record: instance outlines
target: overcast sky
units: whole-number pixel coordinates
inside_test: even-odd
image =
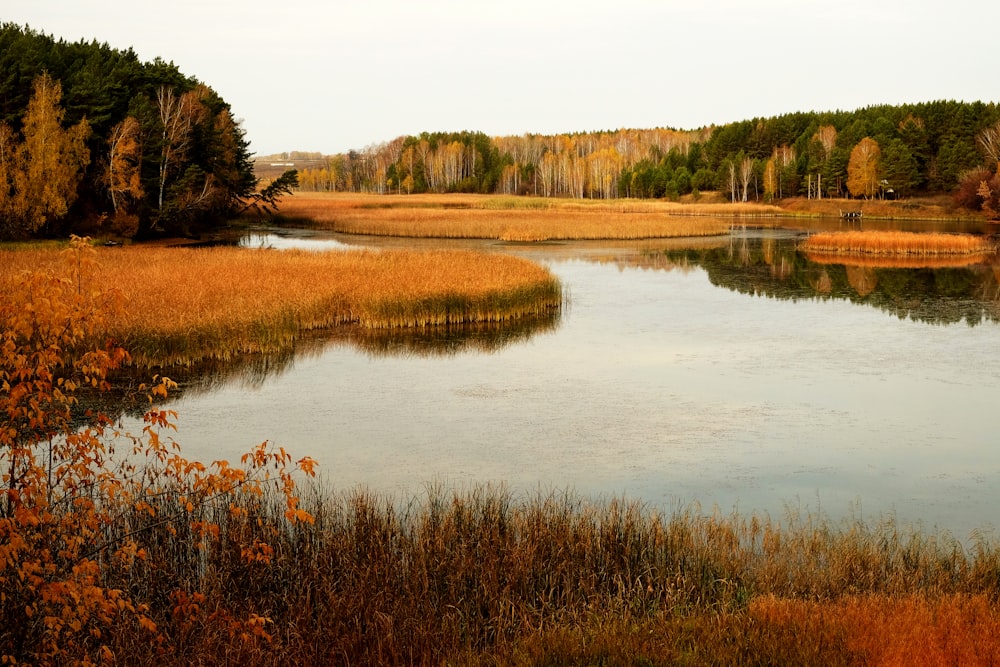
[[[995,0],[838,0],[722,0],[675,2],[671,0],[505,0],[499,3],[476,0],[156,0],[7,0],[0,19],[72,41],[95,38],[116,48],[132,48],[146,62],[158,56],[216,89],[242,121],[254,152],[261,155],[293,150],[338,153],[425,131],[482,131],[492,136],[659,127],[684,129],[799,111],[819,111],[937,100],[1000,101],[997,67],[1000,3]]]

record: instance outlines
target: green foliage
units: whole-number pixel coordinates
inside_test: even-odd
[[[258,192],[253,193],[244,199],[240,212],[251,210],[261,213],[274,213],[277,209],[277,204],[280,197],[291,193],[294,187],[298,187],[298,171],[293,169],[285,171],[277,178]]]
[[[934,167],[929,176],[930,186],[951,191],[959,182],[963,173],[982,165],[982,158],[976,148],[973,136],[961,137],[951,135],[944,138],[937,152]]]
[[[708,168],[702,167],[693,174],[691,182],[693,188],[703,191],[716,189],[716,177],[714,172]]]
[[[902,139],[890,139],[882,153],[882,176],[887,183],[888,187],[893,189],[898,197],[908,196],[913,193],[919,184],[920,178],[919,164],[909,147]]]
[[[90,132],[85,140],[86,160],[73,196],[66,199],[71,206],[46,220],[44,228],[32,224],[29,230],[48,235],[66,235],[70,233],[111,233],[128,229],[141,234],[195,232],[218,224],[233,214],[256,188],[248,142],[241,127],[232,118],[229,106],[216,92],[180,72],[175,65],[158,59],[143,64],[132,50],[120,51],[95,41],[71,43],[9,23],[0,25],[0,122],[7,125],[16,143],[20,141],[35,81],[44,73],[61,86],[62,98],[58,111],[62,129],[76,127],[85,119]],[[109,140],[114,130],[129,118],[137,120],[141,131],[134,135],[139,182],[125,201],[114,200],[115,185],[108,180]],[[165,140],[157,93],[167,89],[178,97],[197,93],[197,104],[186,108],[184,135],[174,138],[180,149],[169,158],[174,161],[163,170]],[[9,236],[24,225],[0,211],[0,235]],[[171,201],[159,201],[160,192],[172,192]],[[14,195],[25,194],[13,187]]]

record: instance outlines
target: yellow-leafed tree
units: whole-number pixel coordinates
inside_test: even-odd
[[[768,159],[765,165],[763,180],[764,182],[764,196],[766,201],[771,201],[776,197],[778,180],[776,167],[774,157]]]
[[[90,158],[86,143],[91,131],[85,119],[68,130],[62,127],[64,112],[60,105],[62,94],[61,85],[45,72],[34,79],[33,93],[23,120],[23,140],[19,145],[10,128],[0,129],[0,175],[5,181],[6,190],[0,197],[0,221],[12,232],[29,233],[37,231],[47,224],[65,216],[77,197],[77,189]]]
[[[143,194],[140,178],[141,145],[140,140],[140,124],[136,118],[129,116],[113,128],[108,140],[108,151],[106,177],[108,190],[110,194],[114,211],[117,214],[128,202],[140,199]]]
[[[870,137],[864,137],[854,148],[851,153],[847,169],[847,188],[852,196],[871,198],[878,192],[881,156],[881,150],[877,142]]]

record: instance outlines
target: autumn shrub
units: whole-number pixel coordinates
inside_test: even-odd
[[[982,211],[991,216],[995,216],[1000,209],[1000,172],[983,167],[968,171],[960,176],[958,187],[954,195],[955,204],[972,211]]]
[[[114,294],[86,289],[81,278],[92,259],[85,239],[77,239],[67,253],[69,270],[24,273],[0,303],[0,483],[0,663],[60,664],[125,660],[117,634],[127,627],[137,643],[168,646],[184,625],[161,611],[171,599],[175,610],[212,582],[207,567],[188,567],[172,550],[193,549],[206,554],[226,540],[237,538],[243,559],[267,561],[269,548],[259,531],[250,542],[223,529],[230,514],[242,518],[260,496],[283,501],[282,521],[291,524],[312,519],[298,505],[292,473],[296,469],[311,472],[312,460],[304,459],[294,466],[288,453],[264,443],[250,451],[236,467],[222,460],[208,466],[182,457],[176,444],[162,434],[171,430],[173,414],[154,405],[173,385],[166,377],[139,388],[150,400],[141,434],[120,433],[106,416],[81,409],[78,397],[82,392],[107,390],[109,374],[128,360],[128,354],[115,344],[102,342],[108,321],[118,311]],[[226,613],[226,629],[232,633],[263,637],[264,620],[250,608]]]

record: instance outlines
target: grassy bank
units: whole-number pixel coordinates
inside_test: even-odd
[[[528,317],[547,317],[561,308],[561,286],[547,270],[524,259],[501,254],[460,251],[359,251],[343,252],[265,251],[231,248],[180,249],[128,246],[96,249],[77,266],[83,291],[116,292],[122,301],[106,332],[127,348],[139,364],[185,364],[204,358],[226,359],[238,353],[275,351],[288,346],[302,331],[353,323],[369,328],[410,327],[468,322],[495,322]],[[9,294],[24,270],[59,270],[79,259],[50,249],[0,250],[0,288]]]
[[[282,201],[281,214],[283,218],[305,220],[314,225],[344,233],[388,236],[442,238],[476,238],[514,241],[632,239],[709,236],[727,233],[735,221],[755,220],[755,224],[764,224],[779,211],[774,207],[752,204],[680,204],[668,202],[636,200],[557,200],[540,198],[463,195],[419,195],[415,196],[299,193]]]
[[[865,219],[888,220],[930,220],[939,221],[982,220],[986,217],[981,213],[972,212],[958,208],[950,196],[938,196],[926,198],[912,198],[900,200],[818,199],[810,199],[798,197],[781,200],[778,204],[785,215],[840,217],[843,212],[862,212]]]
[[[484,487],[453,493],[437,489],[404,503],[360,490],[339,494],[317,491],[303,501],[316,523],[286,524],[280,501],[245,507],[245,518],[228,513],[208,518],[223,528],[207,551],[182,535],[150,535],[147,558],[128,574],[132,582],[143,582],[154,605],[150,615],[165,636],[166,655],[127,629],[114,630],[114,652],[135,658],[135,664],[213,662],[228,656],[256,664],[413,664],[546,665],[899,664],[982,664],[1000,658],[1000,554],[992,543],[977,543],[969,554],[952,537],[909,531],[893,524],[831,523],[817,516],[789,516],[783,522],[755,516],[703,514],[692,508],[664,515],[630,502],[591,503],[566,493],[520,497],[500,489]],[[262,617],[269,641],[244,642],[227,635],[222,618]],[[238,544],[267,543],[267,559],[248,561]],[[194,607],[176,604],[177,591],[203,591]]]

